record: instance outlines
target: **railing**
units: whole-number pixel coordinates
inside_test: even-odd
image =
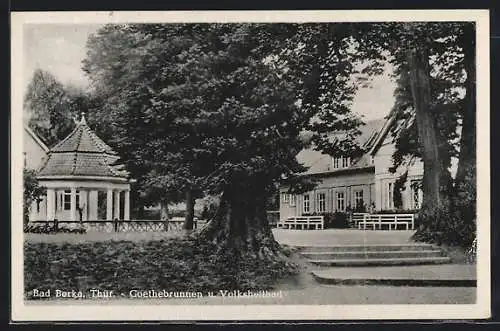
[[[63,227],[72,229],[77,228],[86,230],[88,232],[150,232],[173,231],[181,230],[184,222],[184,218],[176,217],[168,220],[97,220],[75,221],[58,220],[48,221],[31,221],[30,224],[43,224],[51,226],[57,230],[60,226]],[[193,221],[193,226],[196,230],[199,222],[204,223],[196,218]]]
[[[414,226],[415,214],[367,214],[363,216],[363,218],[358,224],[358,229],[366,230],[370,228],[374,230],[381,230],[385,228],[389,230],[397,230],[399,225],[402,225],[404,229],[409,230],[414,230]]]
[[[296,229],[307,230],[311,229],[322,230],[324,227],[324,216],[292,216],[284,220],[280,220],[277,224],[277,228],[290,229]]]

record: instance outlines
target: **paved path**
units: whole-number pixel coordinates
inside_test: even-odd
[[[457,280],[459,279],[476,280],[476,265],[444,264],[446,265],[428,265],[416,266],[394,267],[390,266],[384,267],[340,267],[314,270],[316,274],[323,277],[361,279],[365,278],[374,279],[444,279]]]
[[[365,231],[353,229],[337,229],[315,230],[295,230],[273,229],[273,233],[276,239],[279,243],[294,246],[316,246],[353,245],[362,244],[360,245],[381,244],[405,244],[412,243],[410,238],[414,232],[412,231]]]

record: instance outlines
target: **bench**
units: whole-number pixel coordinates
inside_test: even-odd
[[[371,229],[376,230],[381,230],[385,228],[389,230],[397,230],[399,225],[401,225],[407,230],[414,230],[414,222],[415,214],[367,214],[362,217],[364,218],[358,223],[358,229],[363,230]]]
[[[366,215],[369,215],[369,213],[352,213],[351,217],[350,222],[351,227],[356,228],[358,228],[358,224],[363,220]]]
[[[322,230],[324,227],[324,216],[292,216],[284,220],[280,220],[277,224],[278,228],[288,229],[292,229],[311,230],[309,229]]]

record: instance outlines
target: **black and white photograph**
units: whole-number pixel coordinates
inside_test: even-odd
[[[235,320],[444,319],[485,318],[490,317],[489,75],[488,10],[364,11],[98,12],[18,12],[12,14],[12,120],[11,124],[12,238],[12,317],[13,321],[102,320]]]

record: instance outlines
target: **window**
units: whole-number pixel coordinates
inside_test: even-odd
[[[288,203],[289,201],[289,195],[286,193],[282,193],[282,199],[283,203]]]
[[[337,211],[344,211],[345,209],[345,203],[344,192],[338,192],[336,193],[337,207]]]
[[[340,158],[336,157],[334,157],[333,160],[333,168],[335,169],[340,168]]]
[[[358,209],[363,207],[364,205],[363,194],[363,190],[356,190],[355,193],[355,208]]]
[[[290,197],[290,206],[295,206],[296,204],[296,200],[295,195],[291,194]]]
[[[421,206],[421,190],[420,185],[421,185],[420,181],[412,181],[411,184],[412,204],[412,208],[415,209],[419,209]]]
[[[342,167],[345,168],[349,167],[350,163],[350,158],[346,157],[347,158],[342,158]]]
[[[71,210],[71,190],[64,190],[62,198],[63,198],[62,204],[63,210]],[[79,206],[79,192],[77,189],[76,194],[76,206]]]
[[[392,182],[387,184],[387,209],[393,209],[394,205],[394,195],[393,197],[394,189],[394,185]]]
[[[325,193],[319,193],[318,192],[317,197],[316,211],[321,213],[326,211],[326,197]]]
[[[310,204],[309,195],[305,194],[307,195],[303,195],[303,213],[309,213],[310,211]]]
[[[350,166],[350,158],[348,157],[333,157],[332,161],[333,163],[333,168],[336,169],[342,168],[346,168]]]

